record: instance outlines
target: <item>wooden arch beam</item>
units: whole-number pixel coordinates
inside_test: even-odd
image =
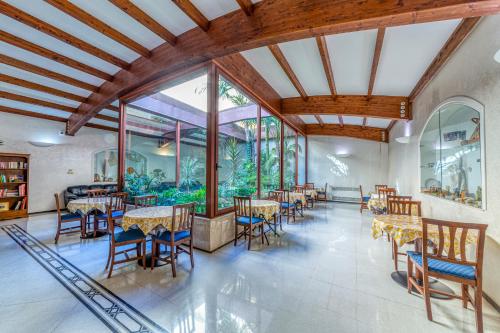
[[[498,0],[445,0],[438,2],[431,2],[427,0],[419,0],[400,2],[365,2],[320,0],[298,2],[294,0],[283,0],[269,1],[265,0],[254,5],[255,9],[250,20],[242,11],[233,12],[212,21],[208,32],[193,29],[178,36],[176,48],[166,43],[153,50],[150,58],[140,58],[132,63],[131,68],[127,71],[123,70],[117,73],[113,82],[104,83],[99,92],[89,96],[88,101],[80,106],[78,113],[70,116],[67,133],[72,135],[104,107],[126,93],[156,78],[200,64],[215,58],[250,49],[293,40],[331,34],[434,21],[495,14],[500,13],[500,4]],[[283,8],[287,9],[287,15],[282,15]]]

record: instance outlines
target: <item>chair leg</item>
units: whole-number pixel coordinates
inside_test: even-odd
[[[151,251],[151,261],[150,266],[151,272],[154,268],[154,263],[156,259],[156,254],[157,244],[154,238],[153,238],[152,242]],[[145,265],[145,261],[143,258],[144,263]]]
[[[144,270],[146,270],[146,240],[145,238],[142,242],[142,265]]]
[[[252,249],[251,248],[252,232],[252,228],[250,227],[247,229],[249,230],[248,234],[249,234],[248,246],[248,250]],[[245,235],[246,233],[246,226],[245,228]]]
[[[261,238],[261,243],[264,244],[264,226],[263,222],[260,226]]]
[[[428,320],[431,321],[433,320],[432,315],[431,304],[430,297],[429,282],[429,278],[428,276],[424,274],[423,281],[423,289],[424,293],[423,297],[424,297],[427,315]]]
[[[109,249],[107,263],[105,269],[107,270],[109,266],[111,258],[111,254],[112,248],[111,241],[109,244]]]
[[[483,325],[482,304],[482,299],[483,295],[482,290],[482,286],[480,285],[475,288],[474,303],[475,312],[476,320],[476,329],[477,333],[483,333]]]
[[[172,273],[174,278],[176,277],[176,269],[175,264],[176,266],[175,259],[175,253],[174,246],[170,246],[170,256],[172,269]]]
[[[468,303],[468,285],[464,284],[461,285],[462,295],[462,302],[463,308],[467,309]]]
[[[55,244],[59,243],[58,242],[58,240],[59,238],[62,225],[61,226],[61,221],[58,221],[58,225],[56,234],[55,239]]]
[[[194,268],[194,258],[193,245],[193,241],[191,237],[190,242],[190,254],[191,268]]]
[[[109,279],[111,277],[114,265],[115,257],[115,249],[112,245],[111,250],[111,261],[107,278]]]
[[[238,226],[235,222],[235,233],[234,242],[234,246],[238,245],[237,244],[237,240],[238,236],[237,237],[238,231],[237,233],[238,229]]]
[[[393,251],[393,255],[395,270],[397,273],[398,269],[398,247],[395,241],[393,241],[393,248],[392,246]]]
[[[410,295],[413,288],[412,287],[411,280],[413,276],[413,264],[412,260],[408,257],[407,262],[407,288],[409,294],[410,292]]]

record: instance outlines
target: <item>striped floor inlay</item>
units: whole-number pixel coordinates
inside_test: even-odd
[[[112,332],[168,332],[129,304],[66,260],[54,251],[18,226],[14,224],[0,227],[4,231],[68,290],[77,298],[109,328]]]

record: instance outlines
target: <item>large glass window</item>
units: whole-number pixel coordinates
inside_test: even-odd
[[[218,84],[218,91],[219,95],[218,102],[218,160],[217,164],[218,188],[218,208],[221,209],[233,206],[233,195],[251,195],[255,197],[257,193],[257,120],[258,106],[224,77],[220,76]]]
[[[299,134],[298,137],[297,153],[298,161],[297,165],[298,165],[297,171],[298,175],[297,177],[297,181],[299,185],[304,185],[306,181],[306,153],[305,155],[306,149],[306,140],[304,136]]]
[[[260,189],[261,197],[266,197],[269,191],[277,189],[280,187],[280,171],[281,127],[281,121],[277,118],[273,116],[268,112],[262,108],[261,113],[261,152]]]
[[[126,143],[125,182],[124,187],[132,201],[135,196],[149,194],[158,194],[160,205],[170,205],[195,201],[197,205],[197,213],[206,213],[206,147],[207,125],[207,72],[203,70],[170,82],[155,93],[129,103],[126,108]]]
[[[285,189],[289,189],[296,185],[296,132],[292,128],[287,125],[284,125],[284,138],[283,143],[284,165],[283,171],[284,187]]]
[[[421,173],[421,187],[423,192],[475,207],[484,207],[483,196],[483,181],[481,135],[481,115],[479,111],[463,103],[448,103],[436,111],[429,120],[423,132],[420,143]]]

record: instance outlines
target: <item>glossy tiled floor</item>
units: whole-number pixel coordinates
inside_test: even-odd
[[[188,257],[181,258],[177,278],[173,280],[169,265],[156,269],[152,272],[131,264],[117,270],[111,279],[107,280],[104,271],[108,245],[106,237],[95,240],[80,241],[78,236],[64,236],[57,246],[53,245],[55,214],[37,214],[26,220],[7,221],[0,224],[16,223],[155,322],[170,332],[432,332],[475,332],[473,311],[462,309],[460,301],[433,301],[434,322],[427,321],[422,298],[407,293],[390,279],[393,268],[389,244],[384,240],[372,240],[370,234],[371,216],[366,212],[361,216],[356,205],[321,203],[293,225],[286,225],[281,238],[269,237],[271,245],[262,246],[256,241],[251,252],[242,244],[236,247],[231,244],[211,254],[198,251],[195,258],[196,268],[191,272]],[[0,332],[105,332],[109,329],[74,296],[5,233],[0,230]],[[484,317],[486,331],[500,332],[500,315],[485,302]]]

